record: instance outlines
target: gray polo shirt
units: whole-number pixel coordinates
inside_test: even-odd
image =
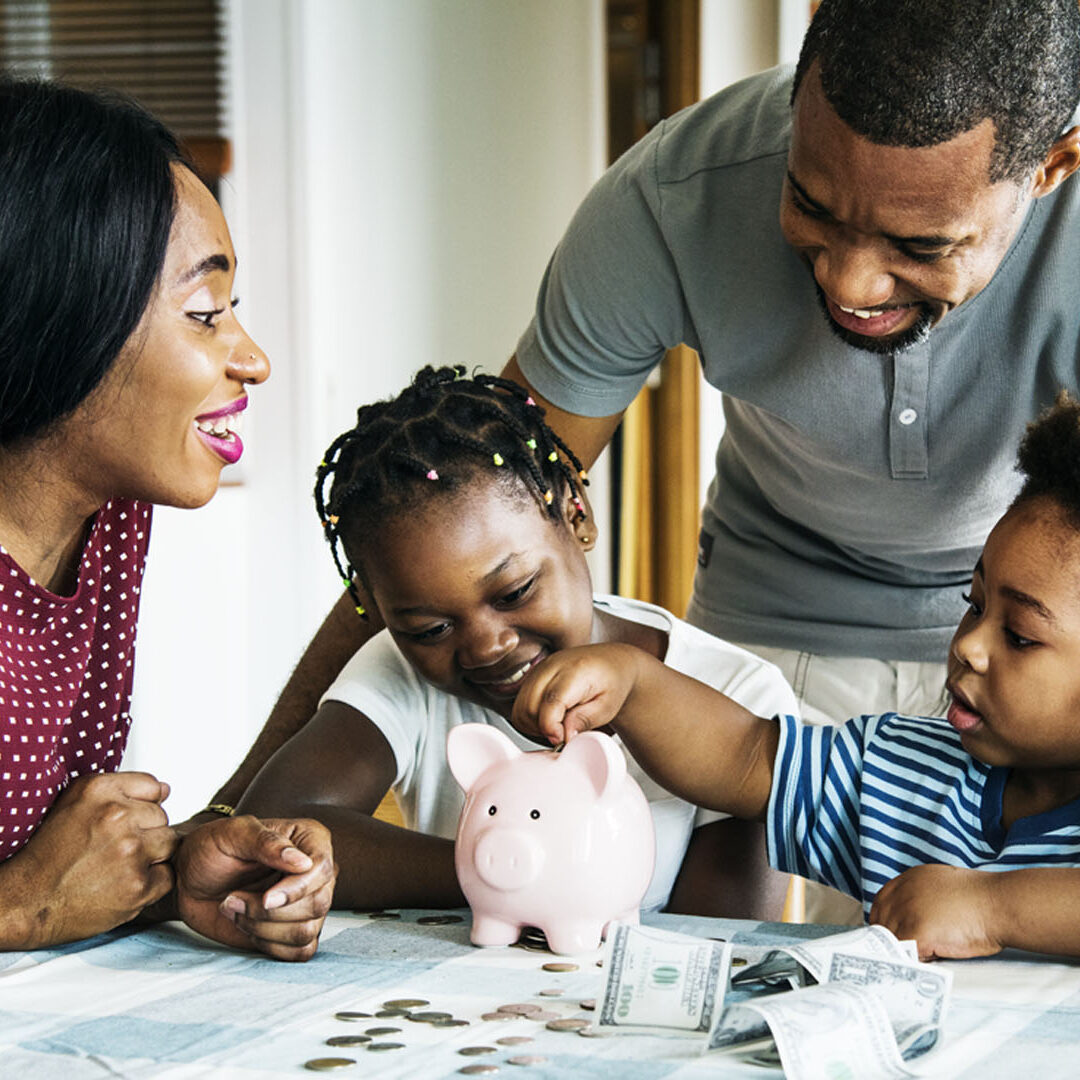
[[[780,234],[778,215],[789,142],[791,68],[752,77],[663,122],[607,171],[578,210],[544,274],[534,319],[518,344],[518,361],[533,387],[559,407],[584,416],[611,415],[628,405],[666,349],[683,342],[700,352],[706,379],[722,391],[726,426],[703,516],[702,543],[689,620],[731,640],[830,654],[941,661],[964,607],[961,596],[988,532],[1016,492],[1015,453],[1025,426],[1062,386],[1076,390],[1080,328],[1080,181],[1071,179],[1032,207],[997,273],[981,293],[948,314],[924,345],[883,357],[847,346],[830,330],[816,300],[810,273]]]

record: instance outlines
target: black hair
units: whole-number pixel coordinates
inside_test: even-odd
[[[467,379],[465,366],[423,368],[397,397],[358,408],[356,425],[333,440],[318,468],[314,495],[317,510],[337,568],[361,615],[365,615],[354,583],[354,574],[364,577],[359,558],[360,538],[369,535],[391,516],[455,492],[484,474],[503,481],[514,496],[528,491],[553,522],[562,519],[561,499],[569,492],[580,515],[586,514],[580,490],[589,480],[579,460],[543,420],[544,413],[524,388],[512,381],[481,373]]]
[[[146,310],[163,264],[175,208],[174,161],[191,167],[170,131],[135,102],[110,92],[89,92],[46,81],[0,78],[0,446],[44,435],[55,423],[71,413],[102,380]]]
[[[990,163],[990,181],[1023,181],[1038,166],[1067,125],[1080,97],[1080,6],[1076,0],[822,0],[803,41],[791,100],[812,64],[818,60],[823,94],[840,118],[858,134],[881,146],[930,147],[970,130],[989,117],[995,125],[995,144]]]
[[[1024,482],[1012,506],[1040,497],[1048,497],[1056,503],[1072,526],[1080,531],[1080,403],[1063,389],[1053,405],[1042,412],[1036,420],[1028,425],[1019,449],[1016,468],[1024,475]]]

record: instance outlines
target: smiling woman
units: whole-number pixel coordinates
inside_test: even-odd
[[[216,492],[222,469],[242,455],[237,421],[247,404],[247,388],[269,376],[268,360],[237,320],[232,290],[236,259],[222,212],[165,127],[132,102],[40,82],[0,81],[0,434],[0,898],[0,948],[32,948],[87,936],[128,921],[154,902],[219,940],[298,960],[311,956],[332,889],[333,867],[324,830],[312,823],[232,819],[172,829],[161,806],[169,786],[147,773],[116,773],[127,740],[135,632],[153,503],[199,507]]]

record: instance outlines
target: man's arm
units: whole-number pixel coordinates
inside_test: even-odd
[[[368,621],[361,619],[348,592],[344,592],[329,613],[302,656],[252,747],[239,767],[218,791],[211,802],[235,806],[259,771],[279,748],[314,716],[320,699],[344,666],[361,645],[384,626],[379,612],[367,597],[363,598]]]
[[[373,813],[395,780],[396,764],[390,745],[374,723],[354,709],[337,701],[326,701],[312,720],[272,757],[250,786],[239,809],[266,817],[300,817],[316,819],[330,829],[335,857],[340,867],[333,907],[377,908],[388,906],[454,907],[466,904],[455,877],[453,841],[408,830],[374,819]]]

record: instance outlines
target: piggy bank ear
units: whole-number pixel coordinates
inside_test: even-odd
[[[464,791],[469,791],[481,775],[494,764],[513,760],[523,753],[503,733],[486,724],[471,723],[459,725],[451,729],[447,737],[447,759],[451,772]]]
[[[610,736],[597,732],[585,732],[577,736],[569,742],[559,756],[559,767],[573,767],[584,771],[599,799],[617,789],[626,775],[626,761],[622,750]]]

